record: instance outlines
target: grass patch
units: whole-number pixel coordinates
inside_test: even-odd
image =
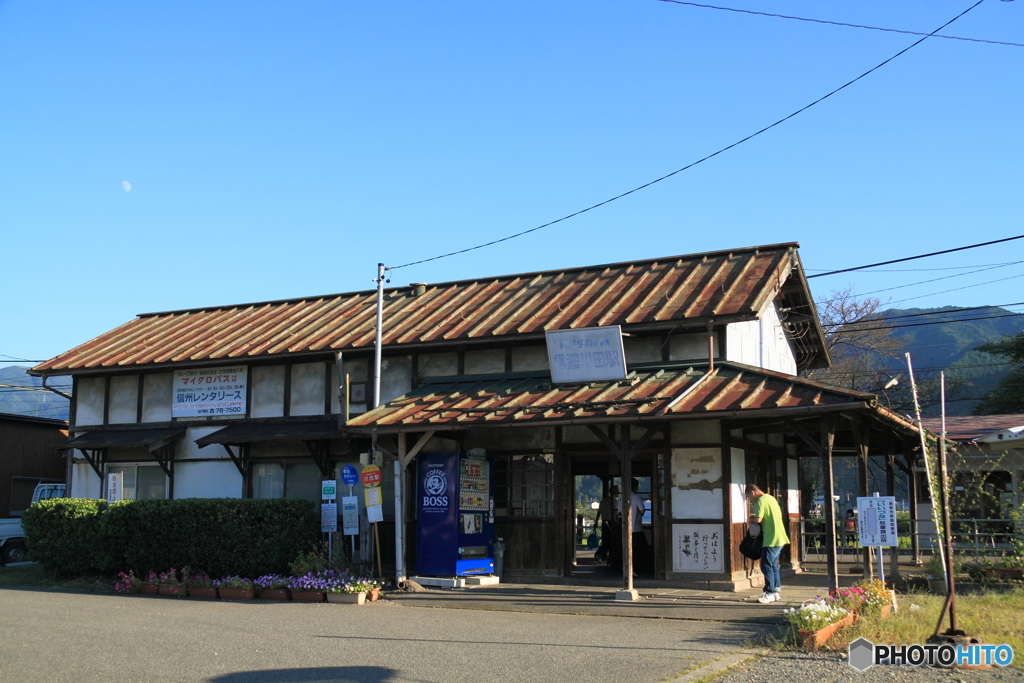
[[[862,617],[858,623],[837,633],[829,642],[828,649],[845,652],[849,643],[862,636],[875,643],[894,644],[924,643],[932,635],[944,600],[943,596],[927,594],[912,594],[897,596],[899,611],[885,620],[879,616]],[[1024,587],[1007,592],[989,592],[973,595],[957,595],[957,627],[986,644],[1010,644],[1016,654],[1024,655]],[[791,631],[777,645],[797,649],[799,645],[795,631]],[[1024,670],[1024,656],[1015,656],[1012,666]],[[949,624],[948,615],[940,631],[945,631]]]
[[[101,575],[94,575],[65,579],[55,579],[48,575],[41,565],[33,564],[13,567],[0,567],[0,587],[44,588],[94,592],[113,592],[113,578]]]

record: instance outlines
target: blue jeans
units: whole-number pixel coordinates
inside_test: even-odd
[[[764,593],[770,593],[779,592],[781,588],[781,577],[779,563],[780,554],[783,547],[778,545],[777,547],[763,547],[760,560],[760,568],[765,578]]]

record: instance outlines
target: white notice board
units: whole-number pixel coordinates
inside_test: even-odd
[[[673,529],[673,571],[681,573],[721,573],[723,569],[723,524],[674,524]]]
[[[553,383],[584,382],[606,380],[621,380],[626,378],[626,371],[621,330],[620,326],[598,327],[549,331],[545,332],[549,363]]]
[[[898,545],[898,540],[896,514],[896,498],[889,496],[857,497],[859,541],[862,547],[893,547]]]

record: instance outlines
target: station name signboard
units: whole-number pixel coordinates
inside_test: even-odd
[[[626,378],[626,370],[621,329],[618,325],[612,326],[550,331],[545,332],[549,363],[553,383],[570,383],[609,380],[622,380]]]
[[[172,418],[184,417],[234,415],[242,415],[246,414],[247,366],[237,367],[213,368],[174,371],[173,379]]]

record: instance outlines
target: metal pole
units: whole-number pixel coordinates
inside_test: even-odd
[[[378,263],[378,275],[375,281],[377,285],[376,304],[376,312],[374,364],[373,407],[377,408],[380,404],[381,366],[382,344],[383,312],[383,286],[385,282],[385,274],[387,269],[383,263]]]
[[[404,529],[404,485],[403,478],[404,462],[407,452],[406,433],[398,433],[398,455],[394,464],[394,494],[395,516],[396,582],[396,586],[405,579]]]

